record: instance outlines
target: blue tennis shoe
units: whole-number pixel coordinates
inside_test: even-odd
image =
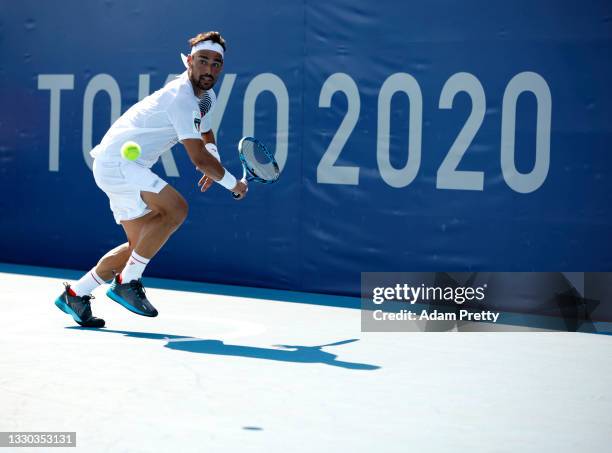
[[[86,327],[100,328],[105,326],[105,322],[103,319],[95,317],[92,314],[90,300],[94,297],[89,295],[85,296],[77,296],[68,283],[64,283],[65,291],[55,300],[55,304],[59,309],[68,314],[81,326]]]
[[[110,287],[107,291],[106,295],[113,300],[132,312],[142,316],[153,317],[157,316],[158,312],[148,300],[145,293],[145,290],[140,279],[131,281],[127,283],[121,283],[119,274],[114,278]]]

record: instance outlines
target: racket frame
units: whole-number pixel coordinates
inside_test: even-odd
[[[250,181],[254,181],[265,184],[270,184],[276,182],[280,175],[279,167],[276,161],[265,145],[264,145],[254,137],[246,136],[240,140],[238,144],[239,158],[243,167],[243,179]],[[258,176],[252,167],[248,163],[242,149],[244,141],[250,141],[262,151],[274,166],[277,175],[275,179],[271,180],[267,180]]]

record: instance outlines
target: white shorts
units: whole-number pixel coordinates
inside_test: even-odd
[[[99,188],[106,193],[110,202],[110,206],[117,224],[122,221],[131,220],[144,216],[151,211],[141,197],[141,191],[158,193],[168,184],[148,168],[126,160],[120,161],[102,161],[94,158],[93,167],[93,173],[95,181]]]

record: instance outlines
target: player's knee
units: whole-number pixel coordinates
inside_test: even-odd
[[[180,220],[180,224],[182,224],[186,219],[188,215],[189,211],[189,205],[185,202],[183,207],[182,207]]]
[[[167,224],[172,227],[176,228],[180,226],[184,221],[187,217],[189,208],[187,203],[184,199],[180,198],[172,207],[164,212],[164,216]]]
[[[176,220],[178,226],[182,225],[182,224],[186,219],[188,215],[189,209],[188,203],[183,199],[181,199],[181,201],[177,207],[175,220]]]

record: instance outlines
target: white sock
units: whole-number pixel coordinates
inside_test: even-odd
[[[90,295],[93,290],[99,286],[104,283],[104,280],[98,276],[98,275],[95,271],[95,266],[78,281],[73,285],[71,285],[71,289],[75,292],[77,296],[81,297],[86,295]]]
[[[125,267],[121,273],[121,282],[125,284],[133,280],[137,280],[141,278],[144,271],[146,267],[150,260],[139,255],[134,251],[133,251]]]

